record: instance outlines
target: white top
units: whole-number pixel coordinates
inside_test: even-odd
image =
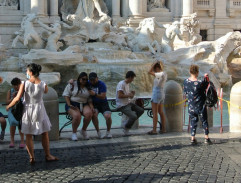
[[[165,83],[167,79],[167,76],[165,72],[159,72],[155,73],[155,75],[154,83],[153,87],[157,87],[164,88]]]
[[[62,96],[66,97],[64,96],[70,97],[70,100],[74,102],[83,103],[88,103],[86,102],[91,101],[90,95],[87,88],[85,87],[80,89],[78,93],[78,88],[77,81],[74,81],[74,87],[73,91],[71,91],[72,87],[72,85],[70,84],[67,85],[62,95]]]
[[[45,88],[46,85],[44,81],[42,81],[38,84],[31,83],[30,81],[25,81],[24,94],[24,107],[22,119],[22,133],[27,134],[39,135],[45,132],[50,131],[51,125],[49,118],[47,115],[44,105],[43,100],[43,96]]]
[[[130,93],[129,84],[126,83],[125,80],[123,80],[119,82],[116,89],[116,102],[117,108],[119,108],[123,106],[126,106],[130,102],[129,98],[118,98],[118,91],[124,91],[122,92],[126,95]]]

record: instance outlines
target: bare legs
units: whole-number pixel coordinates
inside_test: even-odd
[[[87,104],[85,107],[84,105],[83,112],[84,117],[82,130],[86,131],[89,124],[91,120],[93,115],[93,111],[91,109]]]
[[[108,133],[110,131],[112,123],[111,113],[106,113],[108,114],[104,114],[104,117],[106,121],[107,129]]]
[[[162,132],[165,133],[166,131],[165,125],[166,121],[163,109],[163,104],[159,104],[155,103],[152,102],[152,106],[153,120],[153,133],[157,133],[157,128],[158,114],[159,114],[161,119],[162,125]]]
[[[10,144],[14,144],[14,139],[16,128],[16,126],[11,126],[10,129],[10,133],[11,139]],[[20,144],[24,144],[24,134],[20,132],[22,131],[19,129],[19,133],[21,140]]]
[[[99,127],[98,114],[99,114],[96,110],[93,115],[92,120],[94,126],[97,132],[99,132]]]
[[[77,131],[77,129],[80,124],[81,119],[81,115],[79,109],[69,109],[68,113],[71,115],[72,119],[72,129],[73,133],[76,133]]]
[[[106,121],[107,131],[109,132],[111,128],[112,122],[111,113],[104,113],[104,117]],[[93,114],[92,121],[97,132],[99,131],[99,127],[98,114],[99,114],[97,111]]]
[[[4,130],[5,132],[6,125],[6,121],[4,117],[0,117],[1,128],[3,132]]]
[[[59,159],[55,157],[50,154],[49,143],[49,139],[48,132],[44,132],[42,135],[42,145],[44,149],[46,161],[54,161]],[[34,135],[30,134],[27,134],[26,137],[26,148],[28,152],[30,158],[30,162],[32,165],[35,161],[34,152],[34,145],[32,137]]]
[[[26,134],[26,148],[28,152],[30,158],[30,162],[32,165],[35,161],[34,152],[34,146],[32,138],[32,135],[30,134]]]

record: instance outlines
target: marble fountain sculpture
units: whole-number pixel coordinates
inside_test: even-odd
[[[50,25],[41,20],[41,18],[34,14],[29,14],[24,17],[22,21],[20,30],[15,33],[12,43],[12,47],[16,48],[19,42],[28,49],[27,53],[16,57],[10,57],[6,54],[7,50],[0,43],[0,74],[5,82],[0,87],[0,94],[6,93],[10,86],[10,82],[13,77],[18,76],[22,79],[26,79],[24,71],[26,65],[32,62],[41,64],[43,68],[43,72],[40,76],[52,86],[61,94],[67,82],[70,78],[76,78],[79,72],[84,71],[88,73],[94,71],[98,73],[99,78],[108,84],[108,97],[115,97],[115,92],[116,84],[124,78],[125,73],[129,70],[133,70],[138,74],[132,87],[136,90],[138,95],[150,95],[153,79],[147,72],[152,62],[160,58],[164,63],[169,78],[181,82],[185,78],[189,76],[189,66],[194,63],[200,65],[200,76],[208,71],[218,87],[218,85],[225,86],[231,84],[231,77],[240,78],[240,66],[241,32],[231,32],[220,38],[214,41],[209,41],[201,42],[199,22],[195,13],[178,21],[168,24],[160,24],[153,17],[143,19],[136,28],[130,27],[121,23],[117,26],[112,24],[112,19],[108,15],[107,9],[103,0],[80,0],[77,8],[67,0],[63,0],[63,4],[61,8],[62,17],[62,21],[56,20]],[[164,7],[164,1],[160,1],[149,0],[149,8]],[[157,29],[163,29],[165,34],[157,34]]]

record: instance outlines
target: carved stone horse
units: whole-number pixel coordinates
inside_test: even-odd
[[[145,50],[149,51],[154,54],[159,53],[160,53],[161,49],[159,44],[154,38],[154,34],[156,23],[155,18],[151,17],[153,18],[147,18],[141,21],[138,28],[136,29],[137,33],[137,34],[135,37],[133,47],[133,51],[141,51]]]

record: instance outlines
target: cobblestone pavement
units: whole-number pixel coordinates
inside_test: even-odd
[[[89,145],[77,147],[55,148],[50,151],[61,159],[57,162],[45,162],[43,150],[35,150],[36,164],[32,166],[28,164],[28,155],[26,150],[0,150],[0,182],[84,182],[111,182],[116,183],[127,182],[179,182],[221,182],[241,182],[241,144],[240,140],[233,141],[229,140],[223,141],[217,140],[211,145],[205,145],[202,138],[198,139],[199,143],[195,146],[189,145],[189,138],[169,138],[161,140],[150,139],[140,142],[134,142],[94,145]]]

